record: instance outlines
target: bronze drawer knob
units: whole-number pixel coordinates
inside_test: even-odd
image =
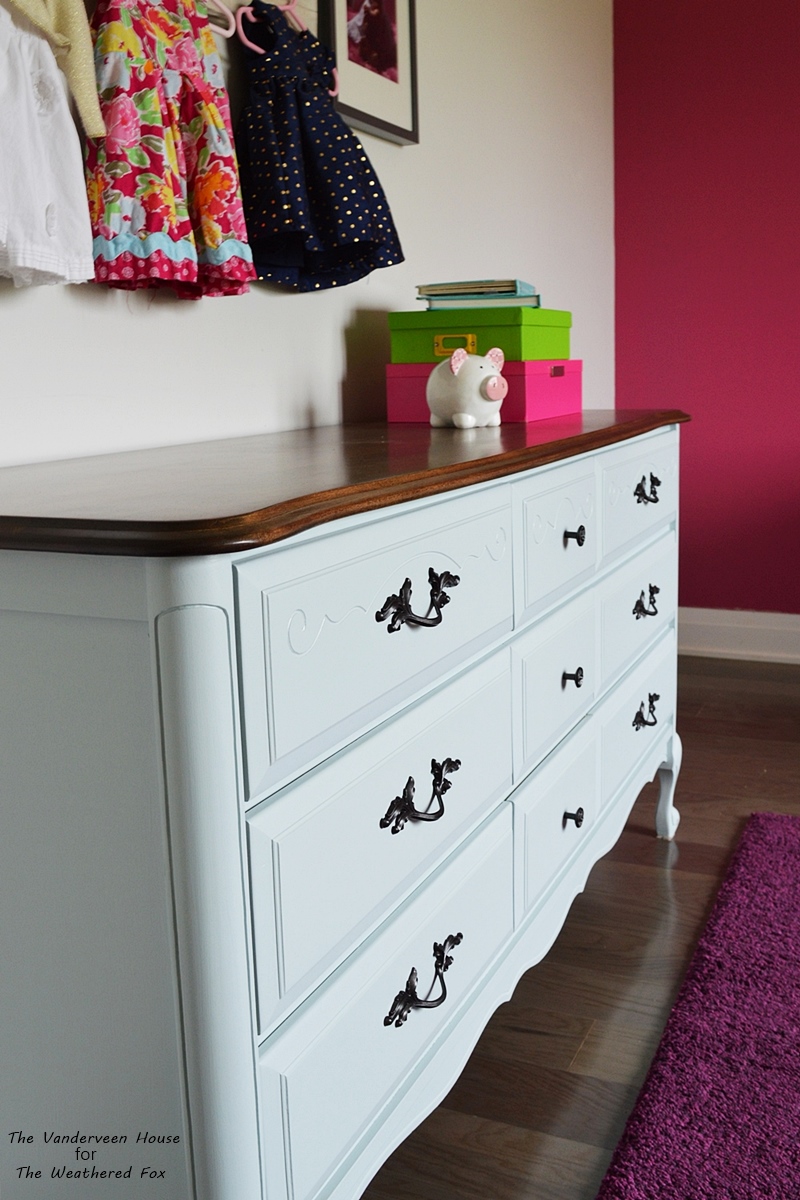
[[[570,539],[574,539],[580,548],[584,545],[586,538],[586,531],[585,527],[582,523],[575,531],[564,530],[563,540],[566,547]]]

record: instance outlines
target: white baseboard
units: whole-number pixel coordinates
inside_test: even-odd
[[[800,615],[681,607],[679,611],[678,630],[678,650],[680,654],[800,664]]]

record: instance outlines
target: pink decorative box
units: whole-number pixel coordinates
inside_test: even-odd
[[[582,408],[582,360],[541,360],[505,361],[502,373],[510,387],[501,409],[503,423],[523,423],[580,412]],[[425,396],[427,378],[433,368],[431,363],[397,364],[386,365],[387,401],[387,421],[392,422],[429,422],[430,415]]]

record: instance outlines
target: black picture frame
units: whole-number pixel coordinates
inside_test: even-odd
[[[318,0],[318,36],[336,55],[339,80],[339,94],[335,101],[337,110],[349,125],[399,144],[415,144],[419,142],[415,0],[359,0],[355,13],[355,0]],[[385,49],[386,40],[372,33],[375,24],[368,24],[363,39],[365,46],[371,47],[370,66],[361,61],[361,50],[354,37],[358,27],[348,33],[348,25],[361,14],[364,26],[364,11],[369,5],[372,11],[367,15],[367,21],[388,20],[394,35],[394,64]],[[394,5],[394,19],[381,7],[388,3],[389,10]],[[376,9],[384,15],[376,18]]]

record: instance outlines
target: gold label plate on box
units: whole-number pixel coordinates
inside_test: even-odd
[[[468,354],[477,354],[477,335],[473,333],[448,332],[448,333],[434,335],[434,353],[436,357],[449,357],[455,349],[463,348]]]

